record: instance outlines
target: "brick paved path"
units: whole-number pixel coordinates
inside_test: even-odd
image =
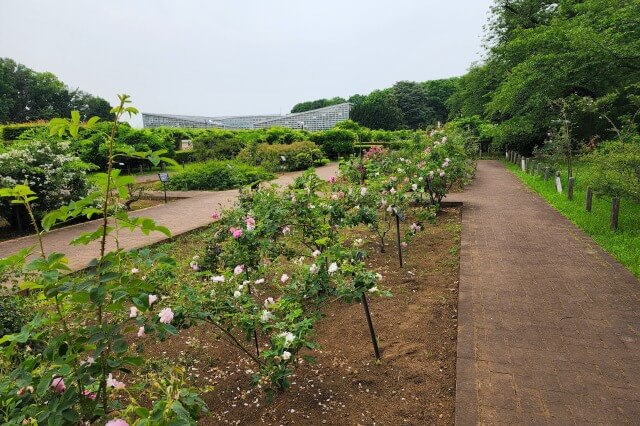
[[[528,190],[497,161],[480,161],[476,181],[454,199],[464,202],[461,258],[457,374],[456,421],[458,425],[483,424],[640,424],[640,284],[637,279],[537,195]]]
[[[215,192],[195,191],[184,193],[177,192],[173,193],[169,192],[169,196],[188,196],[188,198],[134,212],[130,215],[135,217],[140,216],[152,218],[159,224],[168,227],[174,236],[205,226],[211,222],[211,213],[215,210],[231,206],[235,200],[238,194],[237,190]],[[91,221],[77,225],[52,231],[44,236],[44,243],[47,254],[54,252],[62,252],[68,256],[70,267],[74,270],[82,269],[90,260],[98,255],[100,242],[96,241],[86,246],[70,246],[69,241],[84,232],[92,231],[98,228],[100,221]],[[165,240],[164,234],[156,232],[146,236],[139,232],[131,232],[125,230],[120,232],[119,238],[120,246],[126,249],[138,248]],[[38,244],[35,236],[0,242],[0,258],[5,257],[18,251],[23,248],[30,247]],[[326,166],[317,168],[316,172],[321,178],[326,179],[330,176],[336,174],[338,170],[337,164],[333,163]],[[273,182],[284,186],[291,182],[303,172],[284,173]],[[113,238],[108,239],[108,249],[115,249],[115,243]]]

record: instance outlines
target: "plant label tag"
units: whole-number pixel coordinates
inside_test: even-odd
[[[164,172],[162,173],[158,173],[159,178],[162,183],[170,182],[169,181],[169,177],[168,173],[164,173]]]

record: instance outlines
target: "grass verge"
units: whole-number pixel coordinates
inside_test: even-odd
[[[585,201],[588,177],[592,172],[589,163],[579,162],[574,165],[574,174],[575,180],[574,199],[570,202],[567,197],[567,175],[565,170],[561,175],[564,191],[560,194],[556,191],[554,182],[552,178],[547,181],[541,176],[525,174],[518,166],[503,160],[506,167],[528,186],[540,195],[565,217],[586,233],[604,249],[631,271],[636,277],[640,278],[640,204],[628,199],[621,199],[619,219],[619,230],[610,230],[611,198],[594,196],[592,212],[585,212]]]

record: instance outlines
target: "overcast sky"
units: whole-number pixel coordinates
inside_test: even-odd
[[[9,57],[35,70],[52,72],[68,85],[105,98],[114,104],[116,93],[129,93],[140,111],[193,115],[233,115],[288,112],[297,102],[337,96],[348,97],[355,93],[366,94],[373,90],[388,87],[401,80],[421,81],[462,75],[472,62],[481,59],[482,27],[486,21],[492,0],[317,0],[313,1],[297,0],[114,0],[107,2],[80,0],[0,0],[0,57]]]

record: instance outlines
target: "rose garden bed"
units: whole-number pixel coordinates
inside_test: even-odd
[[[386,253],[379,253],[377,242],[365,229],[347,230],[351,238],[363,238],[370,255],[367,261],[371,268],[384,276],[382,284],[393,292],[393,297],[370,299],[370,306],[382,354],[382,362],[376,363],[361,304],[330,303],[323,311],[324,317],[316,326],[319,349],[314,351],[315,363],[301,365],[295,371],[290,389],[278,394],[269,403],[259,388],[250,386],[251,376],[256,364],[233,347],[210,325],[199,325],[161,342],[154,343],[150,340],[144,347],[145,357],[161,363],[184,366],[188,383],[200,389],[211,413],[200,420],[198,424],[452,424],[454,419],[458,268],[460,227],[460,212],[458,208],[447,208],[439,213],[435,224],[418,233],[404,254],[405,268],[399,268],[395,246],[395,234],[389,235]],[[204,243],[201,233],[192,233],[157,249],[170,250],[181,264],[186,265],[191,256],[202,252]],[[404,229],[411,222],[410,218],[402,224]],[[206,392],[205,386],[213,386],[213,390]]]

